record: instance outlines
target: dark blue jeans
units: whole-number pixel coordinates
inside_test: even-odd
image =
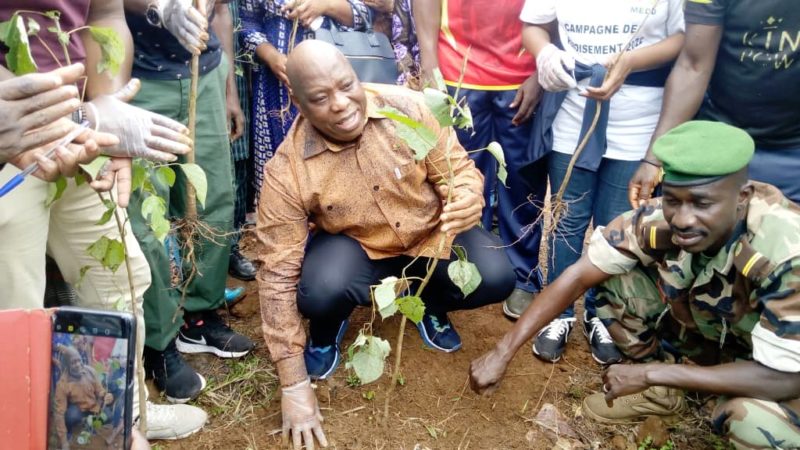
[[[575,167],[562,199],[568,204],[566,213],[562,215],[550,242],[550,255],[548,263],[548,283],[552,282],[568,267],[576,262],[582,254],[585,233],[591,221],[595,227],[604,226],[616,217],[630,209],[627,194],[629,181],[639,165],[639,161],[626,161],[603,158],[596,173]],[[572,155],[552,151],[548,157],[548,172],[553,196],[557,192],[564,179],[567,168]],[[584,305],[590,316],[595,315],[594,295],[591,289],[585,296]],[[561,317],[574,317],[574,308],[571,304],[563,313]]]
[[[503,147],[508,173],[506,187],[497,180],[497,161],[488,151],[477,152],[470,155],[485,178],[484,196],[486,204],[481,221],[484,229],[491,230],[494,211],[492,199],[496,198],[496,210],[500,238],[513,267],[516,277],[516,288],[531,292],[538,292],[541,287],[537,270],[541,235],[541,227],[538,221],[546,189],[546,167],[543,162],[527,185],[517,173],[522,164],[530,137],[532,120],[516,126],[511,123],[517,110],[508,107],[516,95],[516,90],[495,91],[466,89],[459,90],[459,98],[466,98],[473,117],[474,130],[457,130],[459,142],[468,151],[486,147],[491,141],[496,141]],[[532,190],[528,184],[535,185]],[[455,89],[451,87],[451,96]]]
[[[800,204],[800,148],[780,149],[770,149],[756,148],[755,154],[749,166],[749,177],[753,180],[772,184],[782,191],[785,196],[794,202]]]

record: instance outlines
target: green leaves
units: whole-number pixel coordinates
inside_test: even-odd
[[[101,59],[97,64],[97,72],[100,73],[108,72],[111,76],[116,76],[119,71],[125,55],[125,49],[122,41],[120,37],[113,28],[90,26],[89,31],[92,38],[101,47]]]
[[[104,155],[100,155],[88,164],[81,164],[80,167],[90,176],[91,180],[95,180],[101,171],[104,166],[110,159],[110,157]]]
[[[60,176],[57,180],[48,184],[48,189],[47,196],[45,200],[45,207],[49,207],[56,201],[61,198],[67,186],[67,181],[64,176]]]
[[[425,310],[425,306],[421,298],[417,296],[405,296],[394,300],[400,312],[410,320],[416,324],[422,320]]]
[[[498,178],[503,184],[505,186],[507,186],[506,180],[507,178],[507,174],[506,163],[502,146],[496,141],[491,141],[485,149],[494,156],[498,163],[498,170],[497,174]]]
[[[101,217],[99,221],[94,224],[96,225],[103,225],[110,221],[113,216],[116,209],[116,203],[112,201],[107,199],[103,199],[103,203],[106,208],[106,210]]]
[[[176,179],[176,174],[174,170],[168,166],[164,165],[157,168],[155,172],[156,179],[161,183],[165,185],[170,187],[174,186]]]
[[[27,33],[23,18],[18,14],[14,14],[10,20],[0,23],[0,41],[9,49],[5,56],[6,66],[10,71],[16,75],[22,75],[37,71],[37,66],[32,56]]]
[[[142,202],[141,212],[142,216],[145,220],[149,220],[151,229],[158,240],[163,243],[170,229],[170,225],[169,221],[166,217],[166,203],[164,199],[156,195],[150,195]]]
[[[410,118],[398,110],[392,107],[383,107],[378,110],[378,113],[394,121],[395,123],[398,136],[405,141],[414,152],[417,161],[424,159],[437,143],[437,138],[436,133],[417,121]]]
[[[118,240],[113,240],[103,236],[87,248],[87,253],[101,264],[105,268],[115,272],[124,261],[125,257],[125,248],[123,243]]]
[[[423,91],[425,102],[439,124],[443,127],[451,126],[454,122],[452,116],[452,111],[451,107],[452,99],[447,93],[437,89],[425,88]]]
[[[376,305],[381,316],[384,319],[393,315],[397,312],[399,306],[395,303],[396,293],[396,287],[399,280],[397,277],[392,276],[381,280],[381,284],[376,287],[373,294]]]
[[[377,337],[366,335],[362,330],[353,344],[348,347],[348,361],[345,368],[354,370],[362,384],[368,384],[380,378],[384,371],[384,363],[391,350],[389,343],[385,340]]]
[[[448,275],[455,285],[461,290],[465,297],[476,290],[482,280],[481,276],[475,264],[465,260],[459,259],[448,264]]]
[[[207,181],[205,173],[199,165],[192,163],[186,163],[182,164],[179,164],[189,182],[193,185],[196,193],[196,198],[201,204],[204,207],[207,194]]]

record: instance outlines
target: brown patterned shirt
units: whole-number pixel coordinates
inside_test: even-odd
[[[266,166],[258,213],[257,234],[261,264],[258,276],[263,331],[268,348],[277,366],[282,385],[289,386],[305,379],[307,374],[302,355],[306,338],[296,300],[296,286],[300,276],[310,220],[320,229],[332,234],[344,234],[358,241],[372,260],[402,255],[434,255],[441,236],[438,231],[442,202],[433,186],[446,178],[448,153],[458,189],[469,189],[476,193],[483,191],[483,178],[459,143],[452,129],[442,129],[425,105],[421,94],[400,87],[364,84],[367,95],[367,124],[361,137],[352,143],[341,145],[328,141],[300,115],[274,156]],[[394,122],[381,116],[376,109],[389,105],[438,133],[438,144],[423,161],[416,161],[412,150],[396,134]],[[450,239],[442,256],[449,255]]]

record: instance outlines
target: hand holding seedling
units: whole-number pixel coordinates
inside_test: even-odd
[[[188,136],[188,129],[180,123],[168,118],[128,104],[142,86],[138,79],[132,79],[127,85],[114,94],[99,97],[90,102],[87,111],[90,122],[100,131],[115,135],[120,140],[118,145],[103,149],[103,154],[120,157],[138,157],[157,162],[172,162],[177,160],[177,155],[182,155],[191,151],[191,140]]]
[[[587,87],[585,92],[580,95],[598,100],[608,100],[617,92],[633,69],[629,52],[624,52],[616,56],[611,57],[605,64],[606,68],[608,69],[608,73],[603,83],[600,87]]]
[[[297,0],[288,2],[281,10],[287,13],[287,18],[291,20],[298,19],[301,24],[305,27],[309,27],[317,18],[327,15],[330,9],[329,0]]]
[[[282,388],[281,404],[283,421],[282,434],[284,445],[288,444],[289,435],[291,434],[294,449],[299,450],[303,448],[314,450],[314,436],[319,442],[321,447],[327,447],[328,444],[321,425],[323,419],[318,406],[316,397],[309,380],[307,380],[291,386]]]
[[[20,76],[0,82],[0,163],[8,161],[23,152],[34,152],[26,158],[33,160],[37,148],[49,143],[59,141],[78,125],[67,120],[59,121],[59,119],[68,116],[80,106],[77,88],[73,85],[84,73],[84,65],[76,64],[45,73],[34,73]]]
[[[206,43],[209,39],[206,1],[201,0],[197,8],[193,7],[192,0],[160,0],[158,6],[164,27],[174,36],[186,50],[195,55],[199,55],[206,47]]]
[[[480,221],[482,210],[485,205],[485,201],[482,195],[473,191],[465,186],[461,187],[456,186],[453,190],[452,198],[445,204],[440,218],[442,223],[441,231],[451,236],[453,236],[468,230],[477,225]],[[448,185],[436,185],[437,194],[446,202],[448,197]]]

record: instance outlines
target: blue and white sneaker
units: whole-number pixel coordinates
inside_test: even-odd
[[[345,319],[341,324],[337,334],[335,343],[324,347],[314,346],[313,342],[309,341],[304,351],[304,360],[309,376],[312,380],[322,380],[326,379],[334,373],[341,361],[342,357],[339,347],[349,324],[349,320]]]
[[[462,342],[459,335],[453,327],[446,314],[439,315],[425,314],[420,322],[416,324],[423,342],[429,347],[443,352],[450,353],[459,350],[462,346]]]

